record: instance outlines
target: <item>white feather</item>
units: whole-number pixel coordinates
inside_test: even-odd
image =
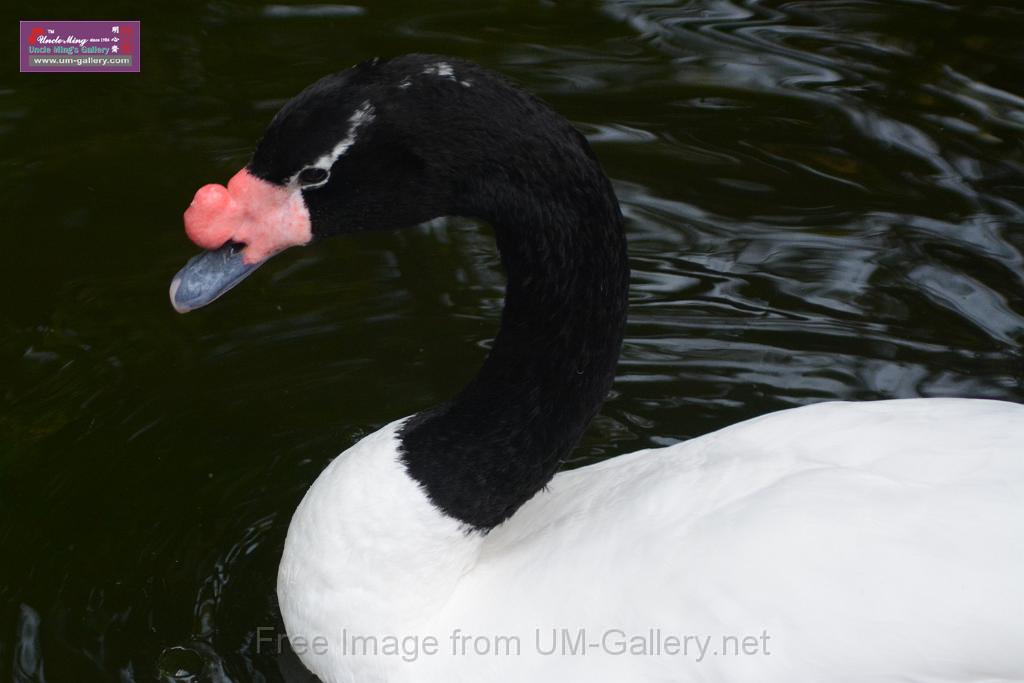
[[[434,507],[398,460],[397,421],[361,441],[336,459],[312,486],[292,519],[279,576],[279,598],[290,638],[326,638],[326,648],[297,648],[304,663],[325,681],[439,681],[720,681],[762,683],[1024,681],[1024,405],[982,400],[919,399],[868,403],[825,403],[771,414],[668,448],[641,451],[557,475],[550,484],[491,534],[469,533]],[[688,654],[616,654],[607,634],[658,641],[690,636]],[[352,635],[403,640],[416,655],[353,655]],[[519,654],[461,652],[451,634],[519,642]],[[583,654],[541,654],[554,628],[598,643]],[[757,653],[745,655],[713,654],[727,636],[759,638]],[[436,637],[437,653],[423,652],[425,638]]]
[[[340,158],[355,144],[359,130],[374,120],[375,116],[375,109],[369,101],[365,102],[351,114],[348,120],[349,126],[345,136],[328,151],[323,154],[312,163],[302,168],[290,178],[289,183],[294,187],[298,187],[298,179],[302,171],[312,168],[322,169],[329,172],[336,161]],[[326,184],[328,179],[326,177],[322,182],[305,185],[307,189],[316,188]]]
[[[422,72],[425,75],[434,76],[454,81],[467,88],[472,87],[473,83],[467,79],[464,80],[457,77],[453,68],[449,63],[443,61],[425,66]],[[400,83],[399,87],[403,88],[408,87],[408,77]]]

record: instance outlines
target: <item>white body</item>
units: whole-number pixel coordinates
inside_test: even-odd
[[[395,681],[426,683],[719,681],[759,683],[1024,681],[1024,406],[992,400],[931,399],[862,403],[825,403],[767,415],[667,448],[641,451],[561,474],[505,523],[486,535],[467,532],[435,508],[400,464],[395,422],[366,438],[334,460],[312,486],[292,519],[279,574],[279,598],[286,627],[300,657],[325,683]],[[380,655],[369,656],[371,639],[353,644],[352,636],[375,639]]]

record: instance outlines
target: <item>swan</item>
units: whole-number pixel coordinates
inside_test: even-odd
[[[583,136],[539,99],[471,62],[428,54],[368,61],[312,84],[276,113],[248,164],[226,184],[200,187],[183,218],[187,235],[203,249],[172,280],[170,296],[179,313],[206,306],[281,250],[352,232],[399,228],[449,214],[476,218],[492,226],[508,281],[500,330],[478,375],[453,400],[386,425],[341,453],[314,481],[292,517],[279,568],[277,593],[289,641],[304,664],[325,682],[666,681],[789,683],[832,681],[1023,681],[1024,666],[1024,405],[987,400],[928,399],[816,404],[762,416],[670,447],[638,451],[568,472],[558,470],[601,405],[612,382],[623,336],[629,278],[622,216],[612,187]]]

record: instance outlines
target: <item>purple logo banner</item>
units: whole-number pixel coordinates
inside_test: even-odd
[[[20,21],[20,72],[139,72],[141,64],[140,53],[141,31],[140,21]]]

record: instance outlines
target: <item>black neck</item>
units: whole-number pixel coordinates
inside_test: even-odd
[[[581,139],[572,153],[562,155],[557,168],[542,169],[532,177],[502,178],[500,182],[470,181],[463,190],[468,199],[457,212],[486,220],[492,224],[508,279],[500,332],[479,374],[453,401],[410,419],[401,434],[405,462],[410,475],[423,484],[432,501],[447,514],[475,528],[487,530],[503,522],[551,479],[600,407],[612,383],[625,325],[629,273],[621,213],[610,184]]]

